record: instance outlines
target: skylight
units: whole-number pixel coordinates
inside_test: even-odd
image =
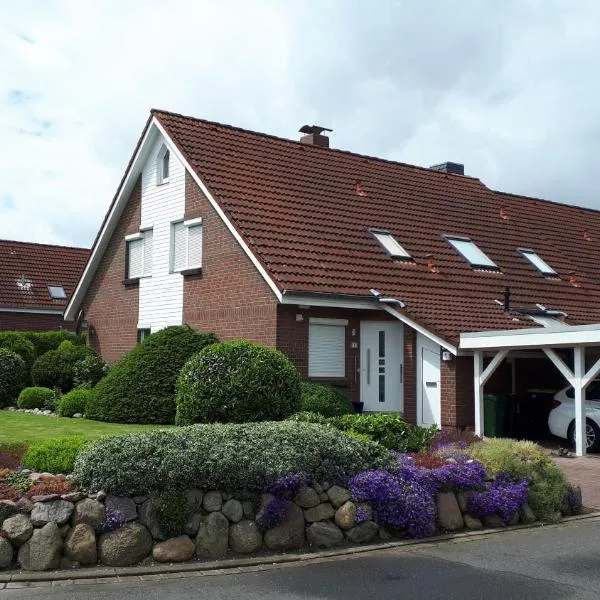
[[[49,294],[52,299],[58,299],[63,300],[67,298],[67,296],[63,286],[61,285],[48,285]]]
[[[534,266],[543,274],[549,276],[557,276],[557,272],[536,253],[532,250],[528,249],[519,249],[519,252]]]
[[[375,230],[371,230],[372,234],[385,250],[391,258],[411,259],[411,257],[396,239],[387,231]]]
[[[465,260],[474,268],[482,268],[486,269],[499,270],[497,266],[474,242],[467,238],[457,238],[447,237],[446,239]]]

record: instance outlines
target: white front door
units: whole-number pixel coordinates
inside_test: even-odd
[[[417,339],[417,354],[418,358],[417,369],[417,421],[419,425],[429,426],[434,424],[440,426],[441,416],[441,380],[440,357],[441,347],[419,333]]]
[[[361,375],[360,379],[361,397],[364,411],[374,412],[378,411],[393,412],[403,412],[403,324],[399,322],[388,322],[362,321],[360,331],[361,363]]]

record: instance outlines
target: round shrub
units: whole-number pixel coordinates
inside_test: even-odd
[[[184,489],[199,487],[229,491],[258,491],[285,474],[302,473],[317,480],[340,483],[364,470],[393,468],[398,463],[389,452],[379,444],[354,439],[332,428],[313,424],[283,421],[275,422],[232,424],[208,424],[131,434],[103,439],[86,446],[78,455],[73,476],[77,485],[93,491],[102,490],[116,495],[143,494],[153,490]]]
[[[301,384],[301,411],[312,412],[318,413],[326,417],[332,417],[341,415],[354,413],[353,407],[351,401],[347,398],[343,392],[331,386],[312,382],[303,381]]]
[[[33,343],[17,332],[0,332],[0,348],[4,348],[12,351],[19,355],[24,361],[28,372],[30,370],[36,357],[35,347],[34,347]]]
[[[59,345],[57,349],[61,351],[65,351],[68,350],[73,347],[73,342],[69,340],[63,340]]]
[[[64,474],[69,473],[73,470],[76,457],[78,454],[89,442],[85,437],[79,436],[72,436],[38,441],[31,444],[23,458],[23,465],[28,468],[38,472],[60,473]]]
[[[62,417],[73,417],[73,415],[78,413],[85,414],[87,409],[87,405],[91,402],[94,394],[92,389],[75,389],[62,396],[58,404],[57,411],[58,415]]]
[[[17,407],[24,409],[33,409],[35,408],[42,409],[52,405],[54,398],[54,390],[44,387],[29,387],[22,390],[19,395],[17,402]]]
[[[12,405],[16,400],[20,392],[26,386],[27,374],[26,365],[23,359],[16,353],[8,349],[0,348],[0,408]]]
[[[96,386],[94,400],[88,407],[87,418],[111,422],[172,424],[175,416],[175,389],[177,377],[182,367],[189,358],[217,340],[213,334],[201,334],[186,326],[169,327],[151,335],[128,353],[116,364],[109,371]]]
[[[37,358],[32,367],[31,375],[34,385],[60,389],[64,394],[74,388],[74,368],[76,363],[88,356],[95,354],[93,350],[86,346],[72,344],[61,349],[52,350]]]
[[[17,333],[33,343],[36,357],[40,356],[51,350],[57,350],[62,341],[66,340],[70,341],[75,345],[83,344],[83,340],[81,336],[77,336],[75,333],[64,330],[58,331],[34,332],[26,331]]]
[[[230,422],[237,423],[284,419],[300,409],[300,377],[295,367],[280,351],[244,340],[219,343],[209,346],[188,361],[183,368],[177,383],[177,424],[186,425],[195,423]]]
[[[99,355],[88,355],[74,364],[73,371],[73,379],[75,387],[80,388],[93,388],[108,371],[108,365]]]

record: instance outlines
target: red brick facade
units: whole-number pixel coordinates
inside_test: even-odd
[[[139,285],[125,286],[123,282],[126,274],[126,249],[125,236],[139,231],[141,202],[141,177],[132,192],[117,227],[112,235],[92,282],[82,303],[89,329],[88,339],[91,345],[109,362],[115,362],[137,343],[137,333],[139,298]]]
[[[56,330],[60,328],[73,329],[73,322],[64,321],[61,314],[45,314],[21,312],[4,312],[0,310],[0,331],[6,330],[21,331],[43,331]]]
[[[473,358],[466,356],[459,356],[447,361],[441,361],[441,427],[472,427],[474,423]]]

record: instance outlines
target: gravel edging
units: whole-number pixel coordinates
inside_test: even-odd
[[[426,544],[485,537],[505,532],[542,527],[555,527],[581,520],[600,520],[600,510],[584,514],[563,518],[559,523],[548,525],[539,522],[529,525],[519,525],[503,528],[447,534],[424,539],[394,541],[340,549],[297,554],[289,554],[248,558],[237,558],[206,562],[148,565],[128,567],[106,567],[50,572],[20,572],[9,574],[0,573],[0,589],[13,589],[29,587],[40,587],[44,585],[65,585],[77,583],[113,583],[129,580],[155,580],[190,576],[196,574],[208,575],[241,572],[243,568],[250,567],[271,566],[289,563],[303,563],[341,556]]]

